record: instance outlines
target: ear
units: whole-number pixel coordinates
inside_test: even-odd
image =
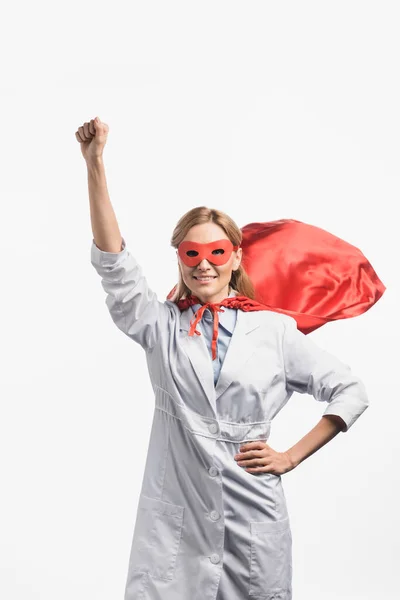
[[[239,267],[241,263],[242,257],[242,249],[241,247],[236,251],[235,264],[236,265],[234,270],[237,270]]]

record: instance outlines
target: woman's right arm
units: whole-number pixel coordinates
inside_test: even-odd
[[[156,295],[150,288],[139,264],[126,247],[125,241],[121,235],[116,217],[109,197],[102,153],[107,139],[108,128],[106,124],[95,125],[93,120],[78,129],[76,136],[81,145],[81,149],[87,165],[91,224],[93,233],[91,252],[91,262],[101,278],[102,287],[107,294],[106,303],[113,321],[121,331],[138,343],[148,352],[158,343],[162,331],[167,329],[169,310],[167,306],[158,300]]]
[[[104,162],[102,156],[92,158],[86,161],[87,167],[89,197],[91,222],[94,242],[99,249],[103,251],[116,253],[121,251],[122,238],[114,211],[108,193]]]

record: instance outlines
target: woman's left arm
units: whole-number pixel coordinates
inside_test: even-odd
[[[290,464],[291,468],[298,466],[301,462],[323,446],[345,428],[345,423],[341,418],[335,415],[326,415],[321,418],[317,425],[298,442],[289,449],[286,453],[290,460]]]
[[[344,430],[346,424],[339,416],[333,415],[327,415],[322,417],[317,425],[297,443],[285,452],[279,452],[274,450],[265,441],[257,441],[244,443],[240,448],[240,452],[234,457],[239,466],[244,468],[251,473],[269,472],[277,475],[281,475],[295,468],[302,461],[324,445],[339,433],[339,431]]]
[[[240,452],[234,457],[240,466],[252,473],[268,472],[280,475],[291,470],[302,461],[324,445],[341,431],[346,433],[368,406],[369,402],[364,385],[360,379],[352,373],[350,367],[315,344],[310,338],[299,331],[295,319],[285,315],[284,320],[285,330],[282,346],[287,391],[290,395],[294,392],[310,394],[317,400],[328,404],[321,419],[314,428],[286,452],[276,452],[264,441],[245,442],[240,448]]]

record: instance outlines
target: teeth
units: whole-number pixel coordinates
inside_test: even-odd
[[[207,281],[212,279],[215,277],[194,277],[198,280],[203,281]]]

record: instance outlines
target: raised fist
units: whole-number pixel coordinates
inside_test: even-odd
[[[83,156],[86,162],[102,156],[104,147],[106,143],[109,130],[109,126],[105,123],[102,123],[97,116],[89,122],[85,122],[75,133],[76,138],[80,145]]]

